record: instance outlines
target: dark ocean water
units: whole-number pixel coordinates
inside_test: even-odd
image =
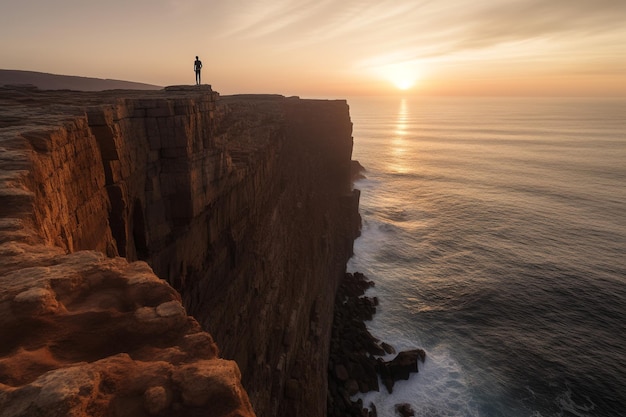
[[[417,375],[396,385],[394,394],[378,393],[364,395],[365,405],[375,401],[380,416],[395,416],[394,403],[409,402],[419,416],[543,416],[626,416],[626,99],[541,99],[463,98],[359,99],[349,100],[354,128],[354,157],[367,168],[366,179],[356,182],[361,191],[362,235],[358,240],[348,269],[363,272],[377,284],[370,294],[380,297],[379,311],[369,326],[373,334],[400,349],[423,347],[428,359]]]

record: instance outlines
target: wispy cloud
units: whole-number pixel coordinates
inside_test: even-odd
[[[298,32],[299,25],[306,24],[309,20],[333,0],[320,1],[310,0],[305,1],[289,0],[250,0],[241,2],[233,2],[224,16],[226,22],[222,25],[225,29],[220,37],[238,37],[246,39],[264,37],[274,34],[283,34],[287,32],[292,36],[301,36]]]
[[[626,2],[619,0],[553,0],[549,1],[537,0],[520,0],[512,2],[501,3],[481,9],[477,9],[472,15],[465,27],[463,35],[459,40],[459,45],[466,47],[477,47],[515,40],[570,34],[574,34],[578,37],[596,33],[610,31],[623,27],[623,23],[626,19]]]
[[[397,25],[408,13],[412,13],[418,6],[415,2],[380,1],[364,0],[345,0],[341,2],[334,0],[315,0],[311,1],[284,0],[280,1],[249,1],[237,7],[237,12],[231,9],[232,15],[227,19],[228,23],[222,26],[229,26],[221,36],[237,36],[245,38],[280,36],[287,44],[300,42],[309,44],[334,39],[342,40],[346,36],[359,36],[371,30],[376,30]]]
[[[560,48],[578,55],[594,49],[625,50],[626,29],[623,24],[626,19],[626,2],[619,0],[606,0],[596,1],[582,0],[554,1],[520,0],[485,4],[461,1],[429,4],[414,13],[402,17],[394,28],[378,28],[380,43],[371,47],[372,56],[359,61],[361,66],[376,65],[387,60],[410,63],[419,60],[471,59],[476,60],[483,58],[494,59],[498,53],[502,58],[518,56],[530,56],[534,54],[557,53]],[[398,37],[397,27],[405,29],[408,21],[412,23],[414,29]],[[606,49],[607,41],[611,47]],[[582,50],[576,52],[577,46]],[[454,9],[449,7],[456,4]]]
[[[304,42],[308,44],[330,40],[353,42],[359,39],[370,42],[376,41],[384,49],[388,43],[397,43],[399,39],[408,43],[442,34],[456,37],[456,44],[461,48],[476,48],[511,41],[571,32],[582,34],[613,30],[621,27],[626,19],[626,0],[514,0],[483,3],[472,0],[404,1],[345,0],[340,2],[333,0],[302,1],[294,0],[275,0],[257,1],[247,0],[235,2],[227,22],[229,29],[224,36],[239,36],[248,38],[279,35],[288,43]]]

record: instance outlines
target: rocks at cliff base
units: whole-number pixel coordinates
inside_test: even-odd
[[[382,381],[389,393],[392,393],[394,383],[399,380],[408,380],[411,373],[418,373],[418,361],[425,362],[425,351],[421,349],[413,349],[415,350],[404,351],[400,352],[393,360],[386,362],[379,359],[376,369],[381,376]]]
[[[385,342],[383,342],[382,341],[381,346],[386,353],[388,354],[392,354],[396,353],[396,351],[394,347]]]
[[[371,298],[364,296],[366,290],[374,285],[362,274],[357,272],[353,274],[347,273],[341,283],[337,293],[330,352],[328,383],[328,399],[327,416],[358,416],[374,417],[377,413],[374,404],[370,404],[368,408],[364,408],[361,401],[352,401],[350,397],[360,392],[379,391],[379,376],[389,393],[392,393],[395,381],[408,379],[411,373],[418,373],[418,361],[425,362],[425,350],[417,349],[399,352],[391,361],[382,360],[381,356],[395,353],[394,347],[371,336],[364,322],[373,318],[378,302],[376,297]]]
[[[395,408],[396,412],[402,417],[411,417],[415,416],[415,412],[410,405],[411,404],[404,403],[400,404],[397,404]]]
[[[351,163],[351,177],[353,181],[366,178],[367,177],[363,174],[366,170],[360,163],[358,160],[352,160]]]

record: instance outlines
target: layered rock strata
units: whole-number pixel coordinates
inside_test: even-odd
[[[0,408],[8,415],[34,415],[45,407],[61,410],[56,415],[253,415],[248,397],[258,415],[324,415],[327,361],[334,295],[359,228],[358,195],[350,186],[351,125],[345,101],[314,101],[276,96],[245,96],[221,98],[208,87],[173,87],[157,92],[110,91],[99,93],[59,92],[4,88],[0,93],[0,281],[0,340],[11,340],[2,344],[0,366]]]

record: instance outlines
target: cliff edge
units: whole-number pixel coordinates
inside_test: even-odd
[[[0,91],[0,389],[0,416],[36,415],[145,416],[151,415],[228,416],[271,415],[323,415],[326,407],[326,372],[334,295],[359,228],[358,191],[351,189],[350,168],[352,141],[348,107],[345,101],[303,100],[278,96],[220,97],[207,86],[197,87],[170,87],[160,91],[109,91],[92,93],[4,87]]]

